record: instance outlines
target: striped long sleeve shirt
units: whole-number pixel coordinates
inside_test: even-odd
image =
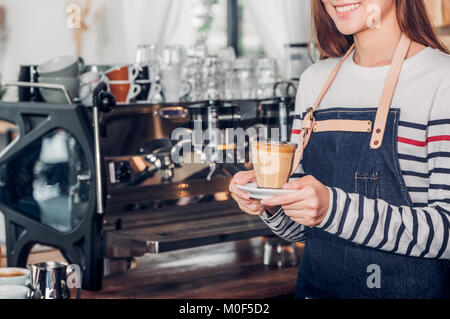
[[[403,255],[427,258],[450,259],[450,76],[450,56],[431,48],[427,48],[405,61],[393,101],[392,106],[400,109],[400,121],[398,131],[398,152],[400,167],[413,203],[413,207],[395,206],[380,199],[370,199],[358,194],[344,192],[342,189],[329,187],[330,192],[330,205],[325,218],[317,227],[325,231],[358,244]],[[354,63],[352,54],[344,63],[341,70],[322,103],[320,109],[336,107],[376,107],[380,98],[388,71],[388,66],[369,68],[359,66]],[[339,59],[327,59],[316,63],[302,74],[296,102],[296,114],[303,114],[307,107],[311,106],[331,71],[337,63]],[[264,212],[261,216],[262,220],[270,227],[275,234],[290,241],[307,241],[305,226],[294,222],[280,209],[273,217]],[[293,140],[299,134],[301,127],[301,117],[296,117],[293,124]],[[300,166],[295,177],[301,177],[304,173]]]

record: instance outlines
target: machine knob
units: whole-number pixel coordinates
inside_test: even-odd
[[[104,82],[100,82],[93,91],[93,105],[94,107],[98,107],[99,111],[102,112],[106,113],[111,111],[116,104],[116,101],[114,96],[109,92],[107,92],[108,88],[107,84]]]
[[[109,113],[113,109],[116,104],[116,102],[115,98],[112,94],[108,92],[102,91],[99,96],[99,104],[98,106],[100,111],[105,113]]]

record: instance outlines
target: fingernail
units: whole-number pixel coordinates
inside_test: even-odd
[[[263,199],[261,202],[261,204],[265,205],[266,204],[266,200]]]

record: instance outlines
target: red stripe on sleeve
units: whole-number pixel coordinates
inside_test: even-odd
[[[444,141],[450,141],[450,135],[440,135],[442,136],[437,136],[429,137],[427,140],[427,142],[431,142]]]
[[[398,142],[416,146],[420,147],[424,147],[428,145],[426,144],[433,142],[446,141],[450,141],[450,135],[443,135],[439,136],[428,137],[427,141],[419,141],[401,137],[398,137]]]
[[[398,137],[398,142],[402,143],[416,146],[423,147],[427,146],[427,142],[426,141],[424,142],[410,139],[406,138]]]

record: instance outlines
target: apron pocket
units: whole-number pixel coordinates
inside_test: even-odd
[[[379,199],[379,177],[378,173],[356,172],[354,176],[355,176],[354,180],[355,184],[355,193],[362,195],[368,198],[375,199]]]

